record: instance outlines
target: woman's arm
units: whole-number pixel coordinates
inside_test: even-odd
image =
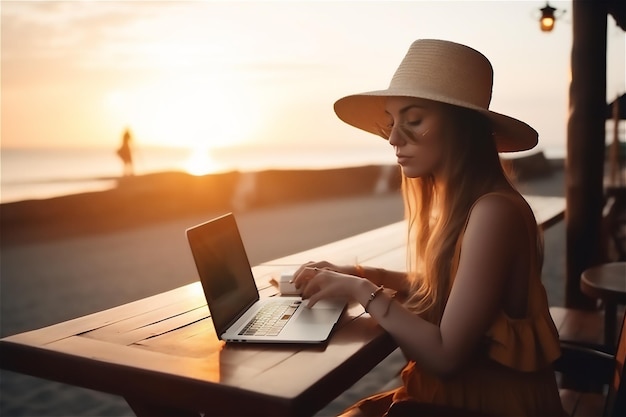
[[[378,286],[382,285],[386,288],[392,289],[404,296],[408,295],[409,286],[409,282],[407,278],[407,274],[403,272],[387,270],[386,269],[370,267],[361,265],[357,265],[353,267],[354,271],[353,275],[359,276],[365,278]]]
[[[528,254],[522,248],[528,246],[527,234],[522,216],[517,207],[509,201],[498,197],[484,199],[478,202],[471,213],[463,239],[460,260],[452,289],[439,326],[434,325],[422,320],[397,304],[393,304],[386,316],[384,301],[370,307],[372,314],[386,330],[394,336],[406,355],[434,373],[443,375],[453,373],[467,361],[478,347],[489,327],[503,306],[507,287],[513,274],[513,266],[521,253]]]
[[[368,312],[392,335],[407,357],[419,363],[421,367],[439,375],[448,375],[458,370],[473,354],[496,316],[503,307],[504,294],[510,278],[516,256],[526,252],[519,250],[523,245],[527,246],[525,227],[521,214],[516,207],[508,201],[497,197],[483,199],[476,204],[470,216],[463,240],[459,265],[453,286],[439,326],[426,321],[383,293],[376,292],[377,286],[374,282],[367,280],[349,279],[333,277],[333,273],[318,273],[305,288],[305,297],[310,297],[310,305],[323,298],[338,295],[349,295],[368,308]]]

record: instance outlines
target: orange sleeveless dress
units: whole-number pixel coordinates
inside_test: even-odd
[[[541,256],[537,252],[530,270],[527,317],[522,319],[513,319],[501,311],[485,335],[485,341],[478,353],[461,371],[445,379],[423,372],[415,361],[410,361],[402,372],[403,386],[395,390],[379,394],[365,399],[356,404],[366,415],[383,416],[393,402],[410,399],[422,402],[433,403],[467,409],[490,415],[505,416],[565,416],[560,400],[552,362],[560,356],[558,333],[550,315],[546,292],[541,280]],[[497,193],[515,203],[524,215],[529,233],[529,244],[535,245],[538,240],[537,224],[532,211],[524,199],[514,193]],[[452,274],[453,278],[458,265],[463,232],[457,242]]]

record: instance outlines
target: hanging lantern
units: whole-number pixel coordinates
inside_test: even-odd
[[[556,20],[555,13],[557,9],[549,5],[549,3],[546,3],[546,6],[540,9],[542,14],[540,20],[540,27],[541,31],[546,32],[550,32],[553,30]]]

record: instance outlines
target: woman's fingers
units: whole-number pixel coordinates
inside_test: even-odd
[[[303,289],[303,291],[307,287],[308,283],[321,269],[313,264],[315,263],[310,262],[305,264],[298,269],[291,280],[294,284],[297,289]]]
[[[318,301],[323,298],[331,295],[332,289],[326,288],[333,279],[338,274],[337,269],[338,267],[326,261],[320,262],[308,262],[300,266],[294,275],[291,281],[300,292],[303,299],[309,299],[308,306],[311,307]]]
[[[301,265],[296,271],[293,276],[292,282],[293,280],[295,283],[296,278],[311,264],[314,262],[310,261],[306,263]]]

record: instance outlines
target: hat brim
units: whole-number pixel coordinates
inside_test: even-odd
[[[359,129],[381,136],[380,127],[386,123],[385,110],[387,97],[415,97],[389,90],[380,90],[343,97],[334,103],[334,111],[341,120]],[[432,100],[467,108],[474,110],[486,116],[491,122],[498,152],[515,152],[529,150],[536,146],[538,142],[538,133],[529,125],[517,119],[495,112],[474,106],[470,104],[461,102],[453,102],[445,98],[432,95],[424,94],[421,98]]]

